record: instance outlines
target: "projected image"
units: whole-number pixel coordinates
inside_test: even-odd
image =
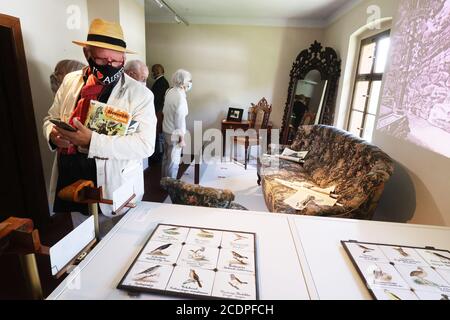
[[[400,3],[399,11],[392,36],[392,47],[390,55],[390,60],[385,77],[385,81],[377,126],[378,130],[409,141],[444,155],[450,158],[450,0],[442,1],[407,0]]]

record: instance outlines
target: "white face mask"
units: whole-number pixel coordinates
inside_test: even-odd
[[[188,92],[191,90],[192,90],[192,82],[188,82],[188,83],[185,89],[187,93]]]

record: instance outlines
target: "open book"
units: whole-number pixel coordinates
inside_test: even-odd
[[[109,136],[118,135],[122,136],[125,135],[130,134],[136,131],[138,123],[135,121],[131,120],[131,115],[125,110],[115,107],[94,100],[90,102],[90,107],[85,124],[86,127],[100,134],[111,135]]]
[[[303,210],[311,201],[316,203],[317,205],[328,206],[334,206],[337,202],[338,197],[335,193],[336,186],[332,186],[325,188],[321,188],[312,184],[308,182],[302,181],[288,181],[276,178],[274,181],[293,189],[298,191],[293,195],[284,200],[286,204],[297,210]]]
[[[288,148],[285,148],[282,154],[278,155],[263,154],[266,156],[270,157],[274,157],[299,163],[303,163],[309,151],[295,151]]]
[[[305,159],[308,153],[308,151],[295,151],[288,148],[285,148],[282,153],[281,155],[283,156],[297,158],[303,160]]]

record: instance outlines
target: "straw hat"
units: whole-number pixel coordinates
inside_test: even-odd
[[[87,41],[71,41],[75,44],[82,46],[86,46],[88,45],[132,54],[137,53],[126,49],[126,42],[124,41],[124,37],[122,27],[118,23],[106,21],[102,19],[95,19],[91,23],[87,38]]]

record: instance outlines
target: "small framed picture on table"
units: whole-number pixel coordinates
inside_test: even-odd
[[[227,120],[228,121],[237,122],[241,122],[242,120],[244,110],[243,109],[235,108],[230,107],[228,111]]]

